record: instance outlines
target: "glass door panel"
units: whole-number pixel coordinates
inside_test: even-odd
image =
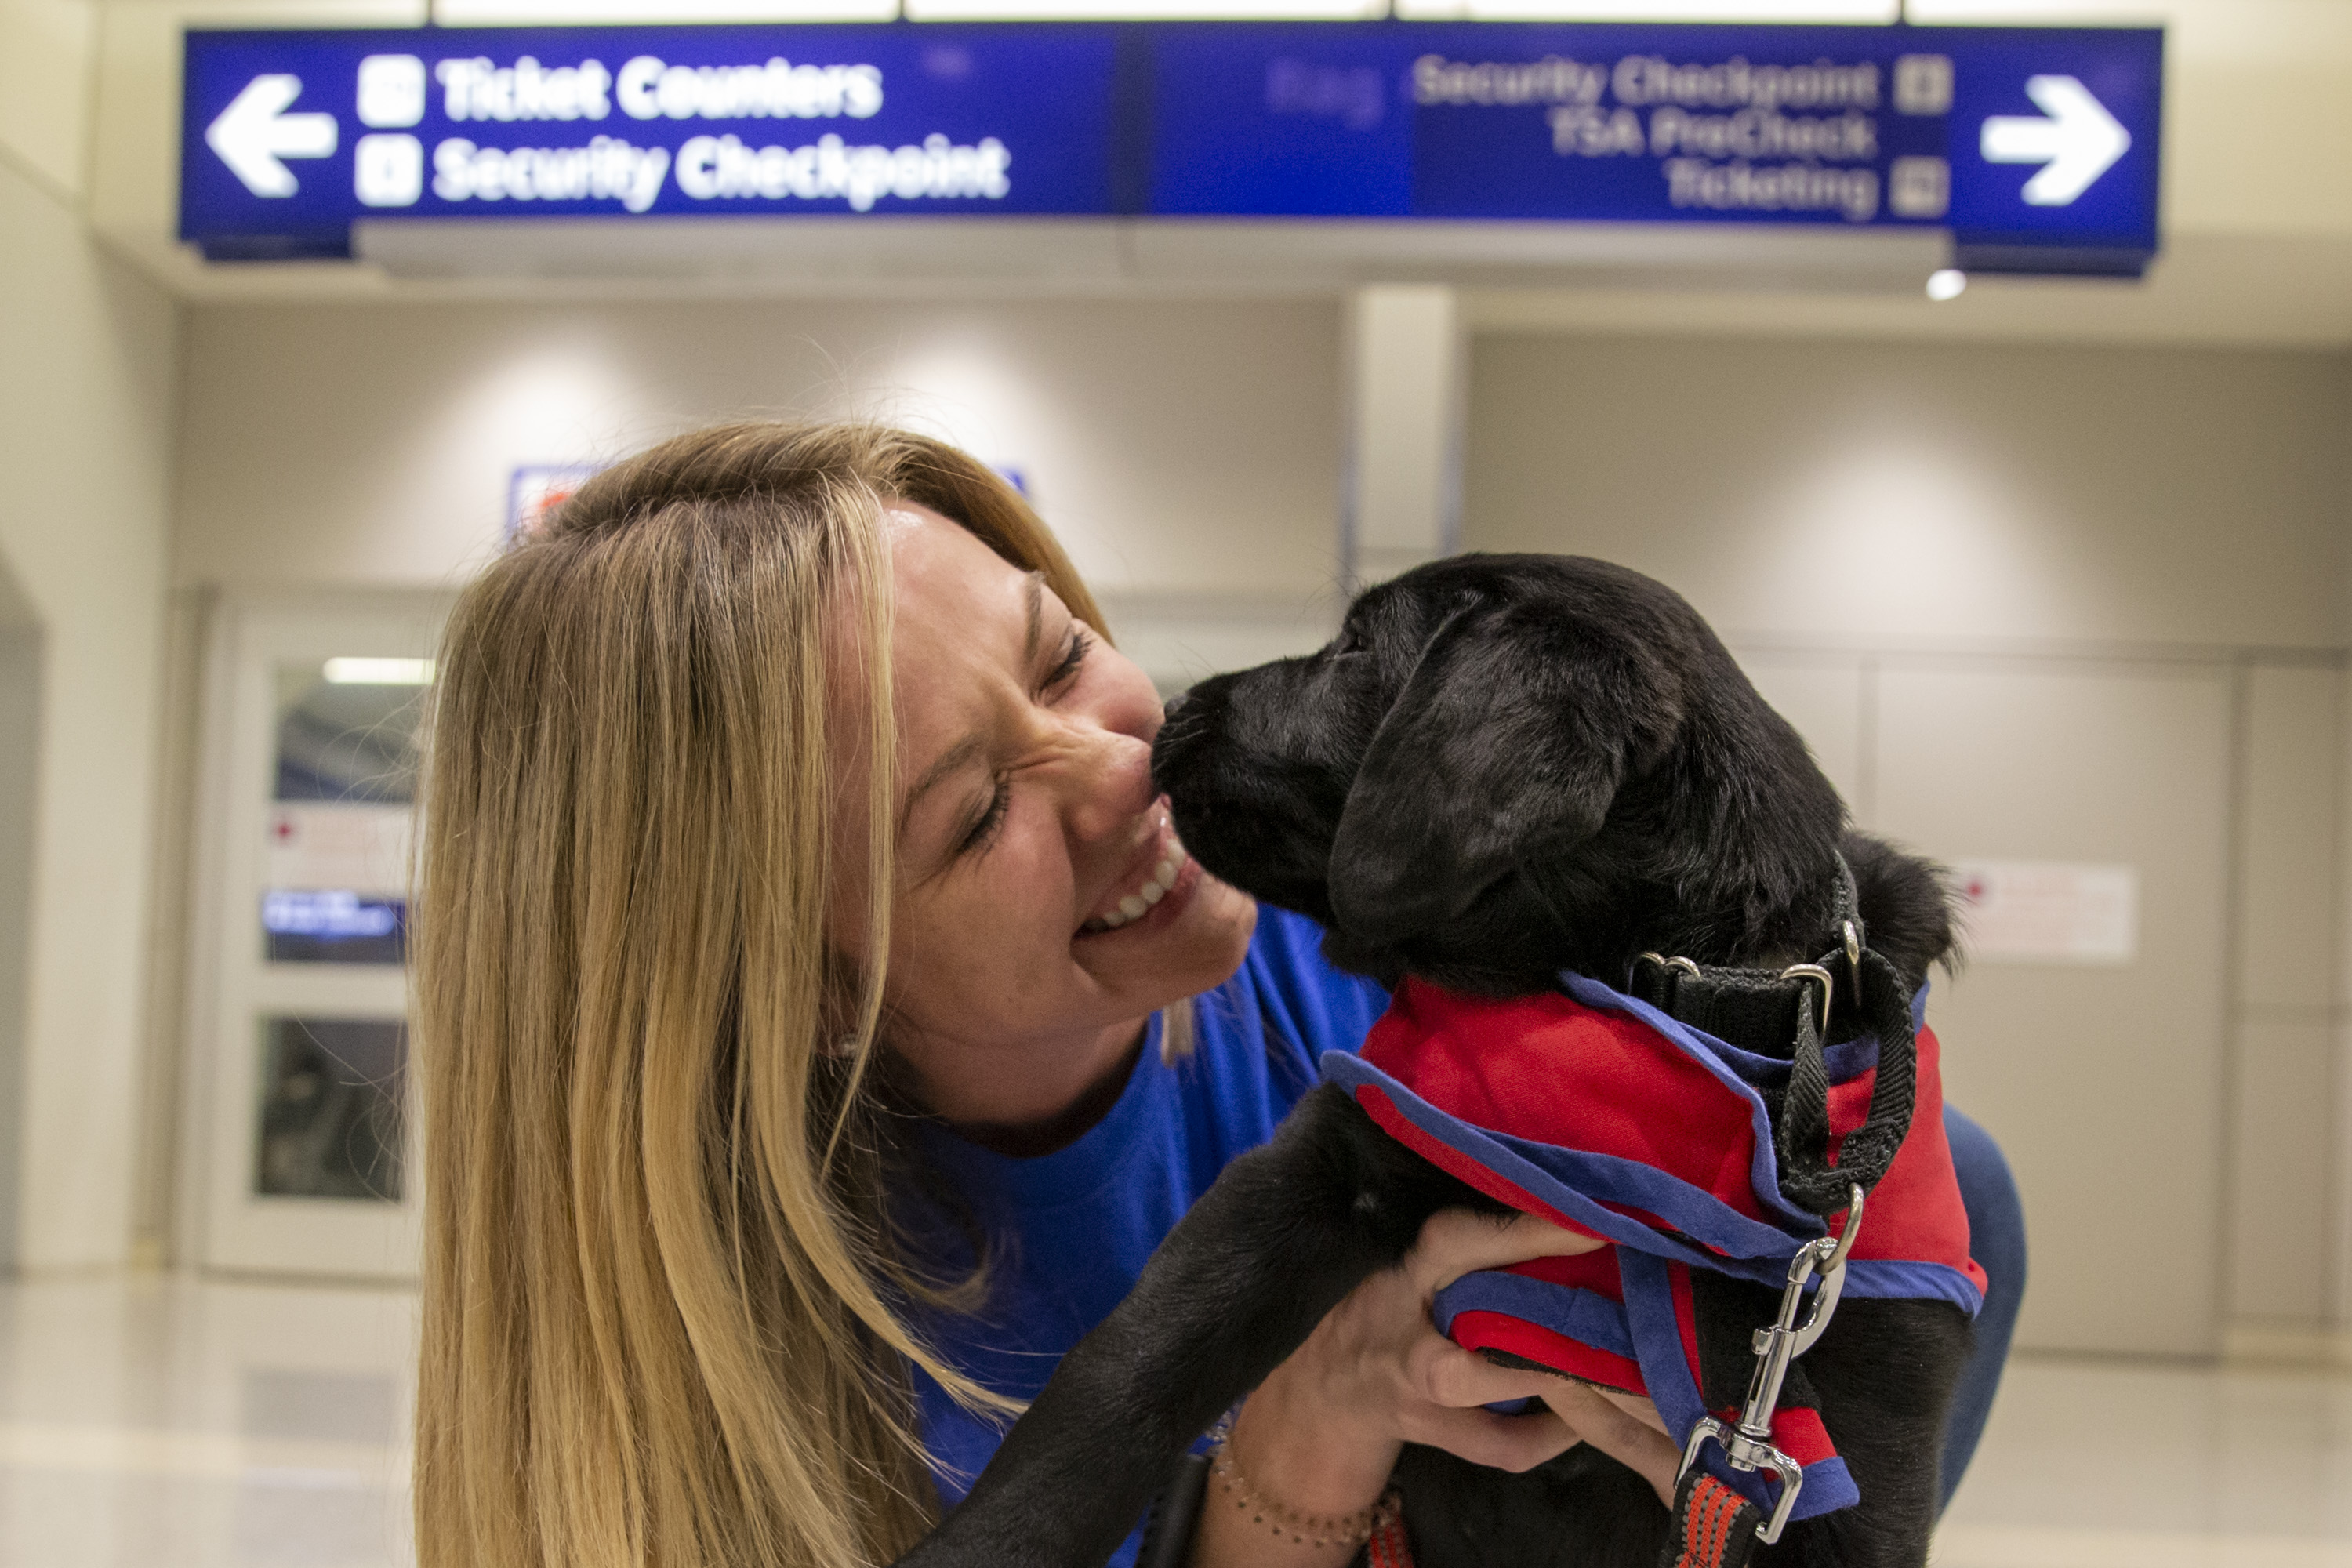
[[[398,1205],[402,1200],[405,1161],[402,1142],[407,1031],[401,1020],[275,1016],[261,1019],[262,1093],[256,1136],[253,1189],[256,1195],[336,1199]]]
[[[189,1247],[207,1266],[272,1272],[397,1278],[415,1272],[417,1201],[410,1103],[405,950],[420,733],[441,604],[387,599],[336,608],[278,601],[225,605],[212,642],[200,865],[210,921],[195,951],[198,1079],[190,1173],[204,1195]]]
[[[419,724],[432,667],[424,659],[340,658],[280,662],[276,670],[272,804],[265,831],[261,916],[267,961],[275,963],[362,963],[397,966],[404,962],[405,907]]]

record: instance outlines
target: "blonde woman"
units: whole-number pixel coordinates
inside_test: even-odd
[[[1154,1244],[1231,1157],[1263,1141],[1312,1079],[1318,1052],[1356,1046],[1386,998],[1322,964],[1307,923],[1254,905],[1189,862],[1148,779],[1160,705],[1046,530],[991,470],[940,443],[866,425],[741,425],[677,438],[603,473],[467,590],[446,636],[431,745],[416,953],[429,1219],[415,1498],[422,1568],[855,1568],[903,1552],[985,1464],[1004,1419],[1125,1291]],[[1571,1415],[1497,1415],[1480,1406],[1559,1389],[1556,1379],[1487,1365],[1432,1331],[1427,1296],[1460,1272],[1584,1245],[1546,1226],[1439,1216],[1405,1268],[1360,1289],[1242,1407],[1229,1457],[1255,1491],[1300,1514],[1349,1515],[1373,1503],[1406,1440],[1518,1468],[1591,1439],[1659,1480],[1673,1463],[1648,1412],[1587,1399]],[[1349,1548],[1298,1545],[1212,1510],[1193,1548],[1198,1564],[1336,1564]]]

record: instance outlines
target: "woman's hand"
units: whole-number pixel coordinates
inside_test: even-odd
[[[1194,1561],[1202,1568],[1235,1568],[1258,1563],[1304,1568],[1345,1563],[1353,1548],[1301,1546],[1254,1519],[1268,1503],[1295,1514],[1333,1517],[1356,1513],[1379,1499],[1404,1442],[1439,1447],[1477,1464],[1522,1472],[1585,1440],[1635,1468],[1668,1497],[1678,1458],[1649,1401],[1594,1389],[1551,1373],[1500,1367],[1436,1334],[1429,1308],[1435,1293],[1464,1275],[1549,1256],[1581,1254],[1606,1244],[1524,1215],[1502,1218],[1451,1209],[1431,1217],[1402,1263],[1366,1280],[1328,1313],[1307,1341],[1250,1395],[1234,1422],[1226,1458],[1258,1506],[1236,1507],[1237,1495],[1213,1477],[1195,1540]],[[1481,1406],[1533,1396],[1548,1407],[1522,1415],[1497,1415]]]

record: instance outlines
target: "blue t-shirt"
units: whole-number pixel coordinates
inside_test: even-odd
[[[930,1165],[971,1207],[992,1246],[989,1304],[973,1317],[928,1317],[923,1324],[944,1358],[989,1388],[1024,1400],[1037,1395],[1061,1357],[1125,1297],[1160,1241],[1233,1158],[1264,1143],[1294,1104],[1319,1080],[1316,1061],[1325,1049],[1356,1050],[1389,1000],[1375,983],[1334,970],[1319,954],[1320,928],[1303,918],[1263,905],[1245,962],[1228,982],[1195,1000],[1195,1048],[1173,1065],[1160,1059],[1160,1021],[1154,1017],[1129,1081],[1110,1112],[1075,1142],[1048,1155],[1021,1160],[992,1152],[932,1125],[925,1130],[921,1151]],[[938,1478],[943,1501],[958,1501],[999,1445],[999,1427],[967,1413],[919,1370],[915,1377],[923,1440],[947,1472]],[[1110,1562],[1117,1568],[1132,1563],[1138,1541],[1133,1535]]]

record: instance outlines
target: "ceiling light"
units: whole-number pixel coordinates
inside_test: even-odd
[[[1891,24],[1901,18],[1898,0],[1395,0],[1394,16],[1404,20],[1586,21],[1643,21],[1724,23]]]
[[[1387,15],[1386,0],[904,0],[903,16],[909,22],[972,21],[1207,20],[1309,20],[1339,21],[1370,19]]]
[[[434,0],[433,17],[441,26],[545,26],[716,23],[891,22],[899,18],[898,0]]]
[[[434,679],[434,661],[428,658],[340,657],[325,660],[323,675],[329,683],[397,686],[428,686]]]

